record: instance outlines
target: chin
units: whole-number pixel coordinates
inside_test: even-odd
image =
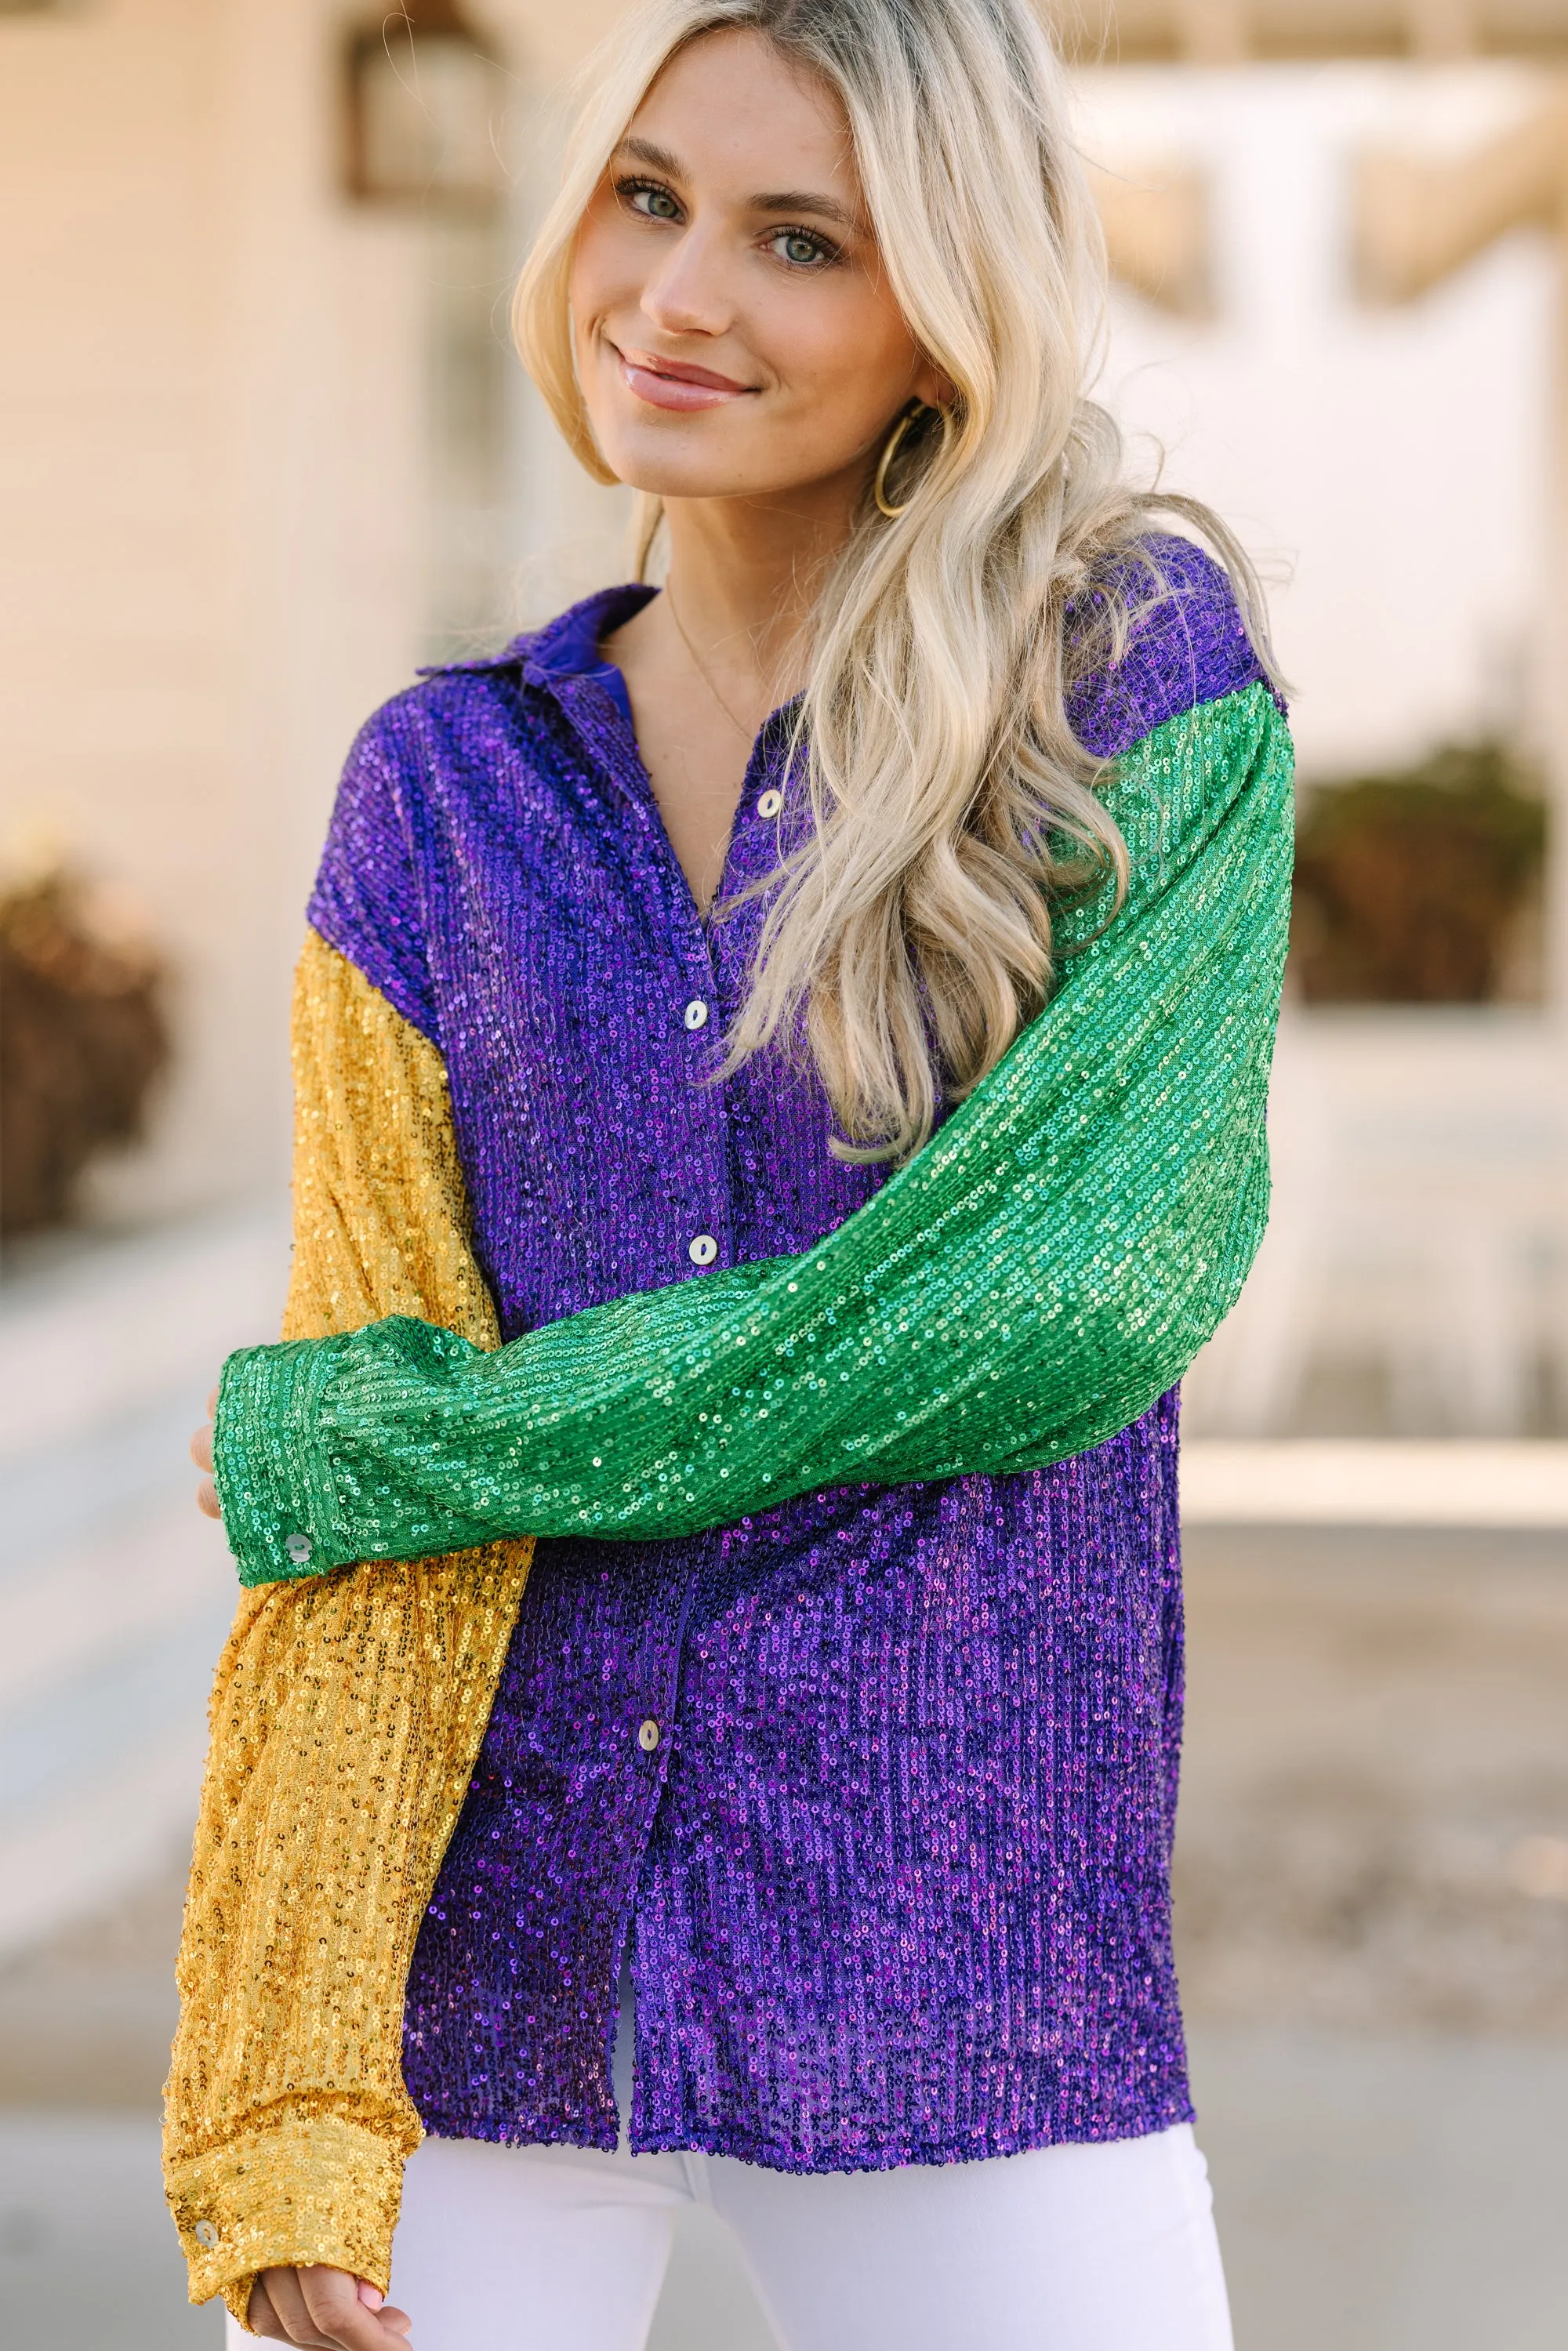
[[[647,445],[647,436],[637,434],[607,438],[599,444],[620,480],[632,489],[666,499],[696,499],[742,496],[779,486],[764,470],[737,465],[715,452]]]

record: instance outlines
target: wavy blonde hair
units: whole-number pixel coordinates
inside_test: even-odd
[[[841,1156],[904,1159],[929,1136],[940,1103],[971,1091],[1045,1000],[1053,975],[1051,901],[1102,880],[1125,885],[1125,849],[1093,787],[1103,768],[1074,738],[1065,710],[1073,677],[1125,647],[1130,598],[1151,592],[1138,540],[1154,508],[1176,509],[1207,536],[1231,569],[1254,639],[1261,643],[1261,607],[1245,556],[1221,523],[1190,501],[1130,487],[1116,425],[1084,392],[1099,356],[1106,279],[1100,225],[1071,136],[1062,69],[1030,0],[637,0],[591,66],[561,190],[541,227],[516,293],[517,346],[576,456],[598,481],[614,480],[595,443],[576,373],[568,286],[578,226],[619,141],[653,79],[681,47],[709,30],[755,29],[834,90],[847,116],[870,216],[894,292],[920,346],[956,389],[945,430],[932,415],[905,437],[894,483],[904,513],[890,521],[870,497],[820,591],[796,743],[804,753],[815,824],[771,880],[747,998],[727,1039],[728,1068],[776,1040],[810,1050],[840,1125]],[[644,576],[662,508],[643,495],[637,521],[637,573]],[[1064,623],[1098,586],[1092,626]]]

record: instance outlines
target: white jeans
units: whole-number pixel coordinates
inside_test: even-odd
[[[1232,2334],[1206,2164],[1187,2124],[1132,2140],[1049,2147],[994,2159],[873,2172],[791,2175],[706,2154],[631,2155],[627,2137],[633,2041],[631,1981],[623,1980],[612,2074],[622,2128],[616,2154],[564,2147],[505,2147],[476,2141],[426,2139],[407,2164],[389,2298],[413,2316],[413,2351],[644,2351],[672,2247],[676,2210],[693,2201],[708,2205],[732,2231],[780,2351],[1232,2351]],[[254,2341],[227,2321],[226,2351]]]
[[[708,2203],[734,2231],[781,2351],[1232,2351],[1226,2294],[1205,2163],[1187,2125],[1138,2139],[1046,2148],[998,2159],[873,2173],[789,2176],[724,2158],[503,2147],[477,2142],[427,2140],[408,2163],[390,2297],[412,2314],[413,2351],[643,2351],[670,2252],[675,2210],[690,2199]],[[230,2324],[231,2347],[250,2341]]]

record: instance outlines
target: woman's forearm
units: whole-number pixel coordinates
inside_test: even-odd
[[[1288,920],[1291,826],[1290,738],[1267,693],[1257,686],[1167,723],[1126,758],[1111,800],[1133,859],[1129,900],[1101,935],[1071,949],[1061,990],[1001,1064],[911,1165],[824,1242],[804,1254],[632,1297],[535,1332],[492,1355],[423,1322],[403,1320],[301,1347],[247,1351],[226,1368],[217,1425],[218,1480],[243,1580],[258,1583],[367,1559],[410,1557],[517,1532],[646,1537],[727,1522],[809,1488],[851,1480],[894,1481],[1032,1466],[1085,1448],[1127,1424],[1181,1374],[1239,1292],[1267,1217],[1265,1095]]]

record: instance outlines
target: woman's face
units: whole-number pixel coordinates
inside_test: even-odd
[[[859,184],[847,123],[835,96],[753,31],[704,35],[679,53],[653,86],[616,152],[580,229],[570,286],[580,378],[600,451],[622,481],[669,499],[768,496],[821,484],[861,487],[897,412],[913,396],[936,403],[947,388],[919,350],[884,277]]]

